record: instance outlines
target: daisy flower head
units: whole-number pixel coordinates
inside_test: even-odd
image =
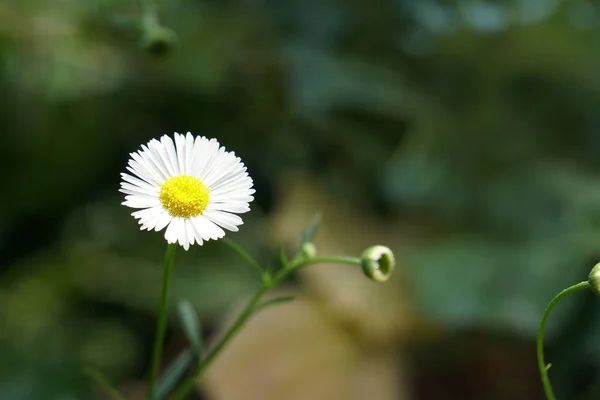
[[[194,137],[189,131],[186,135],[175,133],[174,140],[166,134],[159,139],[154,139],[142,146],[137,152],[131,153],[127,168],[130,173],[123,173],[119,191],[126,195],[123,205],[137,209],[131,216],[137,219],[142,229],[160,231],[166,227],[165,238],[168,243],[178,243],[187,251],[192,244],[202,245],[204,241],[222,238],[225,234],[224,229],[235,232],[243,222],[238,214],[250,211],[249,204],[253,199],[253,182],[246,171],[246,167],[234,153],[226,151],[216,140],[200,136]]]

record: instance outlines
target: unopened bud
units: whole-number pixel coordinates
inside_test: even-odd
[[[142,45],[145,50],[151,54],[157,56],[161,56],[167,54],[171,49],[175,43],[176,39],[176,34],[171,30],[160,25],[156,25],[149,29],[145,29],[142,38]]]
[[[588,282],[592,291],[597,295],[600,296],[600,263],[597,263],[592,269],[588,276]]]
[[[301,253],[303,257],[308,258],[314,258],[317,254],[317,250],[315,245],[311,242],[305,242],[301,247]]]
[[[395,267],[395,260],[393,252],[387,247],[378,245],[367,248],[362,254],[361,259],[361,266],[365,275],[376,282],[385,282],[392,274]]]

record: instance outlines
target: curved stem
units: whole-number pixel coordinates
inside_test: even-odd
[[[188,393],[195,387],[198,378],[212,363],[223,349],[247,322],[256,310],[262,297],[269,292],[269,290],[284,280],[292,273],[299,269],[312,264],[323,263],[343,263],[360,265],[360,258],[339,256],[330,256],[328,257],[323,257],[305,258],[297,259],[289,265],[289,267],[282,270],[274,277],[270,284],[263,284],[249,301],[231,326],[201,362],[190,376],[178,389],[171,397],[171,400],[183,400]]]
[[[169,244],[166,251],[164,265],[161,296],[159,312],[157,322],[153,352],[150,380],[148,396],[149,400],[154,400],[156,395],[156,384],[159,372],[163,349],[168,311],[168,298],[170,278],[175,254],[176,244]]]
[[[553,392],[548,374],[548,369],[544,360],[543,347],[543,340],[545,327],[549,316],[553,308],[561,299],[570,294],[583,289],[589,288],[589,283],[585,281],[563,290],[550,301],[544,312],[539,328],[537,338],[537,357],[540,374],[546,397],[549,400],[557,400]]]

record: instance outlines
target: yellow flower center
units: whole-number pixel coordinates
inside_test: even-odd
[[[184,175],[172,177],[166,180],[161,187],[159,197],[162,205],[169,213],[173,217],[189,218],[201,214],[206,208],[209,202],[210,192],[208,188],[198,179],[192,176]]]

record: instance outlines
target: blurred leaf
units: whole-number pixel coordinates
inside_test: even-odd
[[[94,368],[90,367],[85,367],[84,372],[102,388],[105,393],[115,400],[128,400],[115,389],[106,376],[104,376],[101,372]]]
[[[302,252],[303,245],[312,241],[316,235],[319,226],[322,220],[322,216],[320,212],[315,214],[309,225],[305,231],[303,235],[303,239],[299,246],[294,258],[299,257]]]
[[[283,246],[281,246],[280,249],[279,253],[279,257],[281,265],[282,268],[286,268],[288,265],[289,261],[285,252],[285,250]]]
[[[181,300],[178,304],[178,310],[181,323],[184,331],[189,342],[192,346],[196,354],[201,358],[203,351],[202,337],[200,325],[198,318],[193,306],[187,300]]]
[[[321,213],[317,213],[314,217],[304,234],[303,239],[303,244],[310,242],[313,240],[317,232],[317,230],[321,222],[322,218],[322,217]]]
[[[167,369],[159,381],[157,388],[157,397],[159,400],[166,399],[188,369],[192,365],[194,358],[194,352],[188,349],[184,349],[171,365]]]
[[[490,238],[476,238],[466,235],[442,241],[412,252],[411,275],[416,288],[417,300],[429,316],[454,328],[465,328],[475,326],[494,331],[500,329],[512,331],[533,339],[536,335],[540,317],[549,300],[567,285],[579,281],[583,278],[579,267],[586,261],[577,251],[566,251],[573,246],[567,238],[557,237],[553,239],[525,241],[517,244],[509,241],[494,240]],[[584,298],[575,296],[557,308],[548,324],[547,335],[550,339],[562,322],[580,304]]]

